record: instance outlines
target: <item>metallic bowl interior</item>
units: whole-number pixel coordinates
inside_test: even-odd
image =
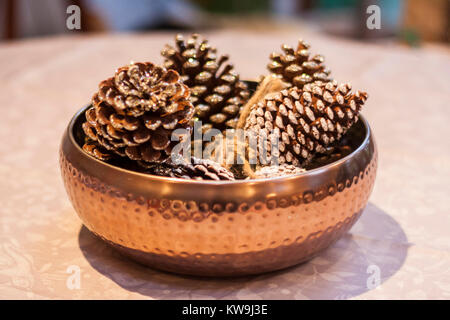
[[[183,274],[218,277],[257,274],[286,268],[308,260],[328,247],[349,230],[363,212],[374,184],[377,167],[377,150],[369,125],[363,116],[353,127],[355,149],[351,154],[331,164],[293,176],[251,180],[227,181],[199,181],[153,176],[128,170],[102,162],[86,154],[80,146],[83,140],[81,124],[84,120],[84,108],[73,117],[64,134],[60,150],[60,166],[66,190],[72,204],[83,223],[89,230],[127,256],[152,268]]]

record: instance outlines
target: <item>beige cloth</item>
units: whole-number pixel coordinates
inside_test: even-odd
[[[354,88],[367,90],[370,95],[364,114],[372,126],[379,148],[379,169],[376,184],[368,206],[362,217],[347,235],[320,256],[305,264],[275,273],[241,279],[211,280],[176,276],[148,269],[123,259],[83,228],[65,193],[58,167],[58,149],[62,133],[73,114],[90,100],[100,80],[113,75],[114,69],[131,61],[151,60],[160,63],[159,49],[172,38],[171,34],[59,37],[0,44],[0,178],[0,298],[94,298],[112,298],[165,299],[169,298],[290,299],[325,298],[329,299],[410,298],[415,299],[450,298],[450,208],[449,204],[450,150],[448,140],[450,136],[450,56],[448,48],[429,46],[419,49],[411,49],[392,44],[371,44],[330,37],[303,30],[297,32],[253,33],[233,31],[211,34],[212,43],[231,56],[236,68],[246,80],[264,74],[269,52],[279,48],[280,41],[294,45],[299,34],[313,45],[312,52],[323,52],[336,80],[352,82]],[[80,281],[75,280],[79,270]]]

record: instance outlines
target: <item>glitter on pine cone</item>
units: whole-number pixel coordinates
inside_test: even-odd
[[[202,159],[191,157],[189,162],[178,156],[174,156],[175,160],[170,158],[160,163],[148,164],[146,172],[160,176],[173,177],[198,180],[216,180],[214,181],[227,180],[231,181],[235,179],[233,173],[216,162],[209,159]]]
[[[86,121],[83,125],[83,129],[87,137],[87,141],[83,147],[86,152],[101,160],[105,160],[118,156],[145,162],[151,162],[161,160],[168,157],[174,144],[179,142],[171,142],[171,136],[174,130],[181,128],[189,130],[194,108],[190,101],[189,89],[182,82],[178,73],[147,62],[145,63],[134,63],[118,69],[113,77],[103,81],[99,85],[99,89],[92,99],[92,105],[85,113]]]
[[[298,44],[296,49],[285,44],[281,46],[283,53],[272,53],[270,56],[271,61],[267,67],[271,73],[279,75],[284,81],[300,88],[304,85],[316,81],[321,81],[325,82],[331,80],[329,76],[330,72],[324,65],[324,60],[323,56],[318,54],[311,56],[309,50],[310,46],[304,40],[299,40]]]
[[[287,163],[302,167],[308,163],[316,153],[326,153],[326,146],[338,141],[358,119],[358,115],[368,96],[365,92],[357,91],[353,93],[349,84],[338,85],[336,81],[324,83],[320,82],[307,84],[301,89],[294,87],[269,95],[262,101],[254,105],[248,117],[244,128],[260,137],[268,137],[266,142],[267,158],[276,156],[279,164]],[[278,142],[278,148],[273,148],[272,141]],[[258,150],[250,148],[249,152],[258,154]],[[261,146],[257,147],[260,151]]]
[[[185,41],[182,35],[178,34],[175,38],[175,47],[168,45],[162,50],[161,54],[165,58],[164,65],[167,69],[172,69],[177,71],[182,76],[183,82],[191,89],[191,100],[195,108],[195,116],[194,120],[198,120],[202,121],[202,131],[205,132],[212,127],[222,131],[229,128],[235,128],[239,115],[240,110],[249,97],[249,92],[245,83],[239,80],[239,76],[234,70],[232,65],[227,62],[229,58],[225,55],[217,56],[217,50],[209,45],[207,39],[199,40],[199,34],[193,34]]]

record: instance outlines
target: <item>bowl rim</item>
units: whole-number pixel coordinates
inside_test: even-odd
[[[128,174],[151,181],[156,181],[169,182],[178,184],[199,185],[220,185],[247,184],[271,182],[278,182],[281,180],[291,180],[296,178],[319,174],[323,172],[339,166],[354,157],[356,154],[361,152],[368,144],[372,133],[368,122],[361,113],[358,116],[366,131],[364,139],[358,147],[349,154],[338,160],[322,166],[299,173],[286,176],[282,176],[263,178],[247,179],[231,180],[233,181],[223,180],[219,181],[211,180],[199,180],[167,177],[148,174],[135,171],[119,167],[99,160],[85,152],[75,139],[73,132],[74,127],[77,120],[91,105],[90,103],[77,111],[72,117],[66,130],[67,135],[70,142],[81,155],[89,161],[94,161],[98,164],[108,169]]]

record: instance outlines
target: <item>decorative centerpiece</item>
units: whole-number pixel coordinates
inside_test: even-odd
[[[195,34],[185,40],[180,34],[175,37],[175,46],[167,45],[161,52],[164,59],[162,67],[150,62],[133,63],[117,69],[113,77],[101,82],[89,106],[80,111],[70,123],[61,147],[60,160],[65,185],[74,207],[88,229],[126,255],[150,266],[179,273],[214,276],[227,276],[259,273],[284,268],[308,259],[332,243],[351,227],[365,207],[375,179],[376,163],[376,149],[369,126],[359,113],[368,97],[367,93],[352,89],[351,85],[332,80],[321,55],[310,55],[308,44],[300,40],[296,49],[283,45],[283,53],[270,55],[269,73],[258,82],[242,81],[225,55],[219,56],[206,40]]]

